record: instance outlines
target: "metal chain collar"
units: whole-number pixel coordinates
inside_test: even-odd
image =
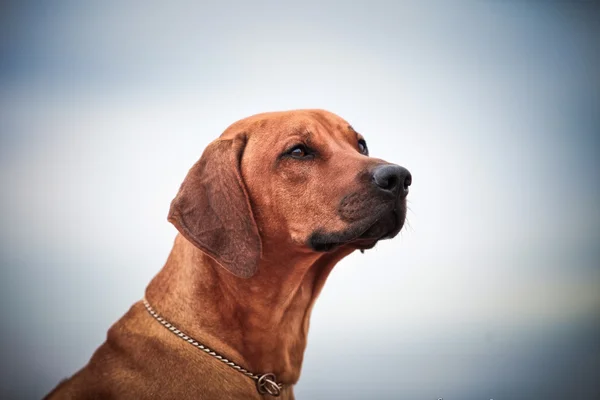
[[[185,341],[202,350],[215,358],[256,381],[256,385],[257,389],[260,394],[267,394],[276,397],[280,395],[284,384],[276,382],[276,376],[272,373],[267,373],[260,375],[254,374],[233,362],[223,357],[214,351],[200,343],[196,340],[178,329],[162,317],[153,309],[144,297],[143,303],[148,313],[164,326],[180,338]]]

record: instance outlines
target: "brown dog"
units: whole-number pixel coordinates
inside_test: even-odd
[[[412,177],[406,169],[368,156],[365,140],[346,121],[331,113],[319,110],[299,110],[256,115],[233,124],[205,150],[200,160],[191,168],[171,206],[169,219],[180,232],[165,266],[151,282],[146,291],[146,300],[165,320],[161,323],[139,301],[108,332],[107,338],[85,367],[48,394],[49,399],[95,399],[108,398],[131,399],[270,399],[269,393],[293,400],[293,386],[299,379],[312,307],[330,271],[338,261],[355,250],[372,248],[379,239],[395,237],[403,225],[406,211],[405,200]],[[240,372],[234,365],[248,369],[249,375]],[[228,365],[216,355],[228,358]]]

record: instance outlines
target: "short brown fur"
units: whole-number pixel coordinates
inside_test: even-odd
[[[335,232],[347,229],[350,223],[337,212],[342,198],[349,193],[362,192],[361,173],[385,162],[361,154],[357,149],[358,134],[340,117],[322,110],[298,110],[256,115],[233,124],[206,149],[202,157],[189,172],[172,204],[169,219],[180,231],[165,265],[148,286],[145,297],[159,313],[180,329],[224,356],[255,373],[273,372],[285,385],[280,398],[293,399],[293,386],[299,379],[307,337],[312,307],[334,265],[358,247],[348,242],[326,252],[313,251],[306,243],[313,232],[325,229]],[[108,330],[107,338],[84,368],[55,388],[46,398],[53,399],[249,399],[271,398],[258,394],[254,381],[178,338],[150,316],[140,301]],[[298,141],[309,142],[318,152],[314,160],[304,161],[282,156],[283,152]]]

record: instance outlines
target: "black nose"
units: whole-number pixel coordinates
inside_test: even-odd
[[[391,192],[404,198],[408,193],[408,188],[412,182],[412,178],[410,173],[407,169],[397,165],[388,164],[377,166],[373,171],[373,179],[376,185],[382,190]]]

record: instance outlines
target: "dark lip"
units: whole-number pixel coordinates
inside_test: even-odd
[[[402,209],[402,213],[400,213],[398,209],[394,207],[393,213],[395,220],[395,226],[392,230],[382,237],[379,239],[390,239],[396,236],[400,231],[403,228],[406,216],[406,206],[404,205]]]
[[[341,238],[339,237],[333,240],[317,240],[316,243],[309,240],[314,250],[321,251],[330,251],[343,246],[349,246],[356,249],[365,250],[374,247],[378,241],[395,237],[403,227],[405,215],[405,204],[401,201],[396,203],[391,211],[389,206],[377,213],[376,217],[372,219],[372,222],[367,223],[350,236]],[[384,218],[389,218],[390,212],[393,216],[394,222],[393,228],[375,236],[371,236],[370,230],[374,227]]]
[[[378,237],[373,237],[365,236],[366,233],[382,219],[379,218],[368,228],[359,236],[355,239],[347,243],[351,244],[360,249],[364,249],[371,248],[380,240],[390,239],[394,237],[399,233],[402,228],[404,223],[403,219],[397,209],[396,207],[392,212],[395,222],[393,228]]]

